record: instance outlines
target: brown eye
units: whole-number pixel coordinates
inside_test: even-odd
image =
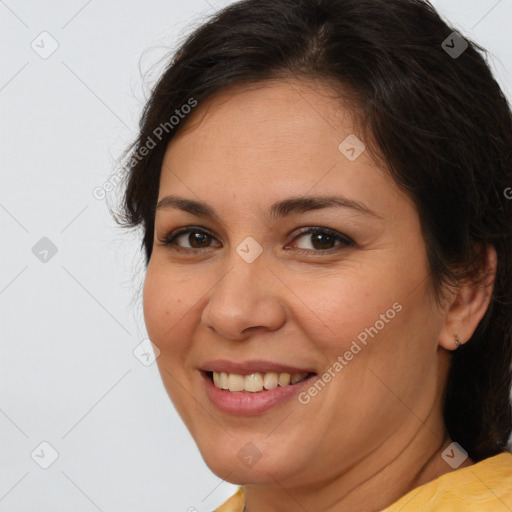
[[[298,246],[298,249],[307,251],[318,252],[327,251],[337,248],[335,247],[342,248],[348,246],[355,245],[352,241],[346,237],[332,230],[324,228],[311,228],[302,232],[294,239],[294,243]],[[303,239],[303,242],[298,243],[295,241]]]
[[[165,245],[174,246],[185,249],[202,249],[211,247],[212,241],[216,239],[212,235],[201,229],[190,227],[173,232],[166,236],[163,242]]]
[[[311,236],[311,243],[315,249],[329,249],[335,246],[336,240],[333,236],[323,233],[316,233]]]
[[[211,243],[211,236],[205,233],[195,232],[191,232],[188,236],[188,241],[192,247],[197,248],[201,248],[207,246],[210,241]]]

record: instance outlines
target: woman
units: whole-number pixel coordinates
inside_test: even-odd
[[[211,471],[241,488],[219,511],[386,511],[433,510],[498,511],[512,508],[512,454],[506,449],[511,431],[512,203],[504,192],[512,183],[511,111],[477,46],[451,29],[427,2],[416,0],[245,0],[225,8],[187,38],[162,76],[144,111],[139,138],[131,149],[122,223],[142,227],[147,269],[144,290],[144,313],[149,336],[161,352],[158,363],[164,385]]]

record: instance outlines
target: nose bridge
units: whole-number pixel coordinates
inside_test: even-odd
[[[267,288],[269,271],[267,267],[268,261],[264,254],[260,253],[257,257],[254,257],[254,250],[249,244],[249,251],[243,252],[247,248],[244,242],[234,249],[229,258],[229,266],[228,271],[215,287],[213,291],[214,298],[219,302],[224,302],[228,305],[235,311],[237,306],[241,308],[259,300],[264,297],[268,298],[272,296],[271,288]]]
[[[272,330],[277,329],[284,319],[284,308],[278,296],[278,288],[275,278],[267,267],[268,261],[262,249],[258,249],[253,241],[246,240],[236,246],[230,255],[227,272],[217,283],[212,290],[207,304],[203,310],[202,321],[209,327],[213,329],[226,338],[240,338],[248,327],[260,327]]]
[[[230,250],[227,263],[228,271],[224,278],[217,284],[221,287],[226,287],[229,293],[238,293],[243,296],[249,297],[249,292],[256,292],[259,284],[263,284],[262,279],[270,272],[267,267],[269,263],[269,256],[268,252],[264,252],[263,246],[252,236],[245,236],[238,244],[233,246]]]

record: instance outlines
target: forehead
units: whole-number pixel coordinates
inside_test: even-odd
[[[356,119],[354,108],[344,104],[343,98],[331,88],[319,82],[286,79],[225,88],[200,103],[184,122],[177,135],[171,142],[171,146],[183,141],[193,139],[197,146],[202,140],[205,145],[211,142],[228,144],[234,148],[236,142],[245,142],[244,150],[259,149],[255,143],[263,144],[267,141],[267,151],[279,146],[280,151],[289,147],[311,149],[307,146],[329,145],[339,137],[339,130],[353,132]]]
[[[160,196],[176,192],[210,197],[212,192],[257,198],[265,203],[279,199],[285,191],[290,195],[301,195],[312,191],[323,194],[331,193],[333,189],[358,195],[361,200],[368,199],[373,189],[380,189],[383,209],[389,201],[382,192],[382,187],[387,186],[396,196],[396,187],[386,170],[379,166],[370,154],[361,133],[355,134],[358,129],[356,114],[326,85],[287,80],[224,90],[197,106],[168,146],[163,165],[160,186]],[[360,155],[355,159],[349,159],[342,149],[351,144]]]

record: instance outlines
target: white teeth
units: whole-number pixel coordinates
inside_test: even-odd
[[[229,374],[228,379],[229,391],[243,391],[244,387],[244,378],[242,375],[234,374]]]
[[[297,373],[291,375],[290,382],[291,384],[295,384],[303,380],[307,377],[308,374],[306,373]]]
[[[298,383],[305,379],[309,373],[298,373],[292,374],[286,373],[268,372],[263,374],[258,372],[246,375],[234,374],[223,372],[217,372],[213,371],[213,379],[214,385],[218,388],[236,392],[244,391],[251,392],[260,392],[264,390],[271,390],[281,386],[286,386]]]
[[[257,392],[262,391],[263,387],[263,379],[260,373],[254,373],[245,376],[243,390],[250,392]]]
[[[215,373],[213,374],[218,373],[219,377],[219,382],[220,386],[217,387],[220,387],[222,389],[229,389],[228,376],[229,375],[225,372],[220,372],[220,374],[217,372],[213,372]]]
[[[286,386],[290,384],[291,375],[288,373],[281,373],[279,376],[278,382],[279,386]]]
[[[269,372],[264,375],[263,382],[263,384],[264,388],[268,390],[274,389],[279,386],[278,385],[279,374],[274,372]]]

